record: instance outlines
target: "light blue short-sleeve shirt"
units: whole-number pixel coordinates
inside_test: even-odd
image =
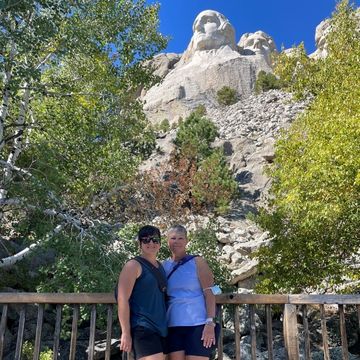
[[[200,282],[198,278],[197,269],[195,258],[193,258],[177,268],[168,280],[167,293],[168,297],[167,306],[167,321],[169,327],[180,326],[192,326],[205,324],[207,316],[205,300]],[[167,275],[168,275],[177,263],[171,259],[163,261],[163,266]]]

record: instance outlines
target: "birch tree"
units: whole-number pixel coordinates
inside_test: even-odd
[[[110,194],[111,190],[126,183],[132,176],[140,159],[150,151],[154,141],[151,133],[146,131],[146,120],[135,95],[140,87],[151,86],[157,79],[142,64],[165,46],[166,40],[158,31],[158,5],[148,6],[144,0],[135,1],[127,0],[8,0],[0,4],[0,90],[1,94],[0,119],[0,242],[22,237],[29,246],[20,253],[9,253],[7,258],[0,260],[0,267],[10,267],[25,256],[32,249],[61,233],[74,239],[93,238],[92,229],[104,226],[104,218],[95,218],[93,209]]]
[[[270,173],[273,180],[270,212],[264,210],[259,219],[264,228],[269,231],[271,238],[271,246],[262,248],[258,253],[260,261],[259,270],[262,274],[258,291],[279,292],[325,291],[344,291],[355,292],[359,291],[360,211],[360,66],[360,39],[359,14],[344,0],[339,3],[330,23],[331,30],[327,36],[328,56],[301,72],[295,72],[294,89],[305,94],[312,93],[315,97],[310,109],[293,123],[289,131],[285,133],[277,143],[274,164]]]

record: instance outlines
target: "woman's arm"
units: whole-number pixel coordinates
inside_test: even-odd
[[[136,260],[131,260],[126,263],[121,272],[119,276],[118,289],[118,316],[121,328],[120,350],[130,352],[132,348],[132,341],[130,329],[130,314],[129,299],[131,295],[136,279],[141,275],[141,266]]]
[[[197,267],[198,277],[203,290],[205,288],[204,293],[206,309],[207,317],[213,319],[215,316],[215,312],[216,302],[215,297],[212,292],[210,288],[214,283],[214,279],[213,274],[205,259],[201,257],[196,257],[195,259]],[[205,324],[202,336],[203,343],[204,347],[209,347],[215,344],[215,322],[210,321]]]
[[[201,257],[195,257],[196,261],[198,276],[201,286],[204,292],[207,315],[208,318],[215,318],[215,310],[216,302],[215,297],[212,292],[210,288],[214,285],[214,279],[213,274],[205,259]]]

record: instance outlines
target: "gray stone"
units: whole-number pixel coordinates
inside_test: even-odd
[[[257,260],[253,259],[248,259],[241,264],[241,267],[231,272],[232,279],[231,280],[231,284],[237,284],[238,282],[243,280],[255,274],[257,270],[257,264],[258,264]]]

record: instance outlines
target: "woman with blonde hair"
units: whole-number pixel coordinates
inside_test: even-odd
[[[171,259],[164,261],[163,264],[168,279],[167,294],[167,320],[168,324],[167,351],[170,360],[204,360],[209,358],[212,350],[216,346],[217,330],[217,326],[215,320],[215,311],[216,306],[215,297],[212,291],[214,280],[213,274],[205,259],[200,256],[189,255],[185,252],[188,241],[186,228],[180,225],[175,225],[170,228],[167,234],[168,245],[172,255]]]

